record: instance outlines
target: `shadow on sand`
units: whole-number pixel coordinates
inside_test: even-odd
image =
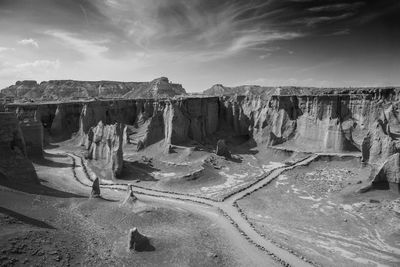
[[[124,166],[123,171],[121,177],[117,179],[120,180],[131,180],[152,181],[158,181],[158,179],[154,178],[155,177],[151,175],[152,172],[156,172],[161,170],[157,168],[155,168],[150,164],[148,164],[136,161],[135,162],[125,161],[124,162]]]
[[[44,151],[44,156],[47,158],[68,158],[68,156],[59,154],[53,154],[45,152]]]
[[[69,163],[65,163],[53,161],[46,158],[35,158],[31,159],[33,163],[43,166],[55,168],[69,168],[73,167],[73,165]],[[58,155],[54,155],[54,158],[59,157],[57,158],[62,158],[62,156]],[[47,158],[47,155],[46,156]]]
[[[11,189],[31,194],[47,196],[63,198],[88,198],[85,196],[79,195],[72,193],[61,191],[41,184],[27,183],[21,183],[11,182],[7,180],[3,179],[0,179],[0,185],[7,187]],[[42,182],[44,181],[42,180],[38,179]]]
[[[0,213],[7,215],[19,220],[20,221],[37,227],[49,229],[56,229],[56,228],[42,221],[26,216],[22,214],[18,213],[6,208],[0,206]]]

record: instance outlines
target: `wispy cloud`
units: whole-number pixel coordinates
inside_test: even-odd
[[[35,40],[31,38],[29,39],[23,39],[17,42],[20,45],[27,45],[32,46],[36,48],[39,48],[39,43]]]
[[[14,48],[4,47],[0,47],[0,53],[8,51],[15,51],[15,49]]]
[[[0,77],[4,79],[11,79],[9,78],[18,79],[36,79],[53,73],[59,69],[61,65],[61,63],[58,59],[52,60],[41,59],[41,60],[30,61],[17,64],[5,61],[6,62],[1,62],[0,67]]]
[[[339,15],[329,16],[319,16],[307,17],[299,19],[294,20],[295,23],[300,23],[305,24],[308,26],[314,26],[317,24],[329,22],[331,22],[343,20],[350,17],[354,15],[354,13],[350,12]]]
[[[95,41],[86,39],[81,37],[76,34],[66,32],[62,31],[47,31],[44,33],[61,41],[64,46],[70,49],[72,49],[80,53],[85,57],[98,57],[109,50],[109,48],[103,44],[108,43],[108,40],[97,40]]]
[[[15,65],[16,69],[21,70],[33,70],[31,69],[38,71],[38,70],[43,71],[48,71],[52,70],[57,69],[60,67],[60,61],[58,60],[34,60],[36,61],[22,63]]]
[[[192,55],[193,59],[204,62],[234,56],[240,54],[245,51],[259,51],[262,53],[259,58],[266,58],[266,55],[271,56],[275,51],[280,50],[275,47],[269,47],[273,41],[288,40],[303,37],[303,35],[299,33],[281,32],[283,33],[275,32],[269,32],[271,33],[263,32],[251,32],[239,35],[238,37],[230,41],[227,46],[219,50],[209,51],[203,53],[199,52]]]
[[[275,12],[274,7],[268,7],[274,1],[202,1],[198,0],[188,1],[173,0],[165,1],[150,0],[145,2],[137,0],[107,0],[101,10],[111,18],[116,27],[123,29],[127,37],[137,46],[132,46],[132,50],[136,47],[149,53],[162,51],[169,54],[184,54],[197,61],[210,61],[238,55],[250,51],[261,50],[270,46],[273,42],[298,38],[305,35],[301,32],[294,32],[283,29],[272,27],[268,15]]]
[[[332,4],[320,5],[309,8],[308,9],[309,11],[318,12],[335,11],[339,11],[346,10],[347,11],[356,9],[364,5],[366,3],[362,2],[356,2],[352,3],[342,3]]]

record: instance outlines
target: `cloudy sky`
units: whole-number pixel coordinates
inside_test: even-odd
[[[160,76],[168,76],[172,81],[181,83],[190,92],[204,90],[217,83],[228,85],[255,84],[264,85],[337,86],[367,86],[400,85],[400,0],[368,0],[350,1],[328,0],[111,0],[0,0],[0,89],[22,79],[48,80],[54,79],[147,81]]]

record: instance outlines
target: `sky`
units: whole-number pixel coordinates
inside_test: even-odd
[[[400,0],[364,0],[350,1],[328,0],[110,0],[0,0],[0,89],[13,84],[18,80],[33,79],[39,81],[55,79],[136,81],[148,81],[165,75],[173,82],[181,83],[188,92],[202,91],[217,83],[229,86],[252,84],[267,86],[283,86],[287,85],[326,87],[369,86],[400,86]]]

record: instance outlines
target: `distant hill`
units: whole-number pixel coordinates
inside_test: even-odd
[[[333,88],[304,87],[292,86],[270,87],[266,87],[255,85],[246,85],[231,87],[224,86],[221,84],[217,84],[202,92],[204,95],[215,96],[249,95],[257,95],[263,98],[273,95],[322,95],[355,94],[370,94],[373,92],[377,94],[385,94],[389,93],[391,89],[399,90],[399,87],[353,87]]]
[[[255,85],[245,85],[232,87],[228,87],[221,84],[217,84],[215,85],[214,85],[210,88],[204,91],[203,92],[204,95],[219,96],[228,95],[226,96],[238,94],[239,95],[270,95],[276,93],[277,88],[275,87],[266,87]]]
[[[56,80],[44,81],[39,84],[35,81],[29,80],[23,81],[19,81],[15,84],[1,90],[1,94],[8,96],[12,96],[16,99],[29,99],[45,101],[54,100],[69,100],[73,99],[98,98],[157,98],[172,97],[178,95],[186,95],[186,91],[181,84],[171,83],[166,77],[162,77],[149,82],[128,82],[106,81],[86,81],[64,80]]]

